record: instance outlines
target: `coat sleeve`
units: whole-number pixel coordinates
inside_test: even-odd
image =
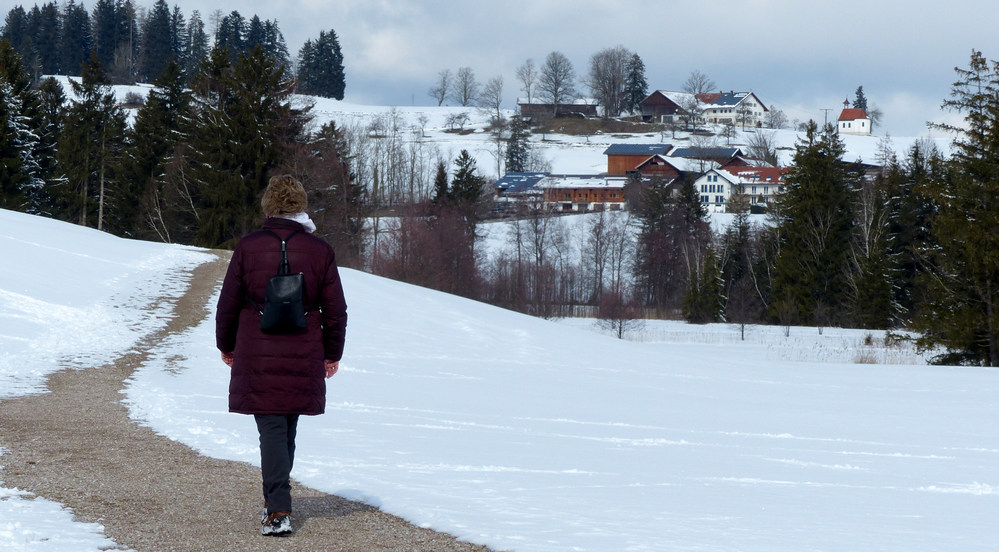
[[[324,359],[337,361],[341,359],[343,352],[347,319],[346,305],[341,282],[335,260],[335,255],[330,247],[323,281],[320,290],[323,332]]]
[[[216,340],[217,348],[222,352],[226,353],[234,351],[236,344],[236,337],[238,328],[240,313],[244,306],[246,292],[243,275],[242,256],[242,249],[237,246],[230,261],[222,287],[216,313]]]

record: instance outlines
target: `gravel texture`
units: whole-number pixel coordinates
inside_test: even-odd
[[[163,338],[200,321],[209,298],[224,275],[229,255],[218,252],[219,259],[194,269],[189,290],[175,304],[173,318],[163,330],[147,337],[137,348],[110,365],[79,370],[69,369],[54,373],[47,382],[50,392],[0,401],[0,445],[5,449],[0,476],[4,486],[24,490],[69,506],[80,521],[102,523],[107,536],[123,547],[141,551],[469,551],[489,551],[484,547],[463,542],[450,535],[421,528],[369,506],[293,483],[293,535],[285,538],[262,537],[259,532],[260,492],[260,469],[248,464],[205,457],[130,420],[122,401],[124,382]]]

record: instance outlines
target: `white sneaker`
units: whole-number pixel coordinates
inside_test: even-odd
[[[291,517],[291,512],[284,511],[267,514],[262,520],[261,534],[265,536],[286,536],[292,534]]]

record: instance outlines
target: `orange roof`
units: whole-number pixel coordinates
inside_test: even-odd
[[[845,121],[861,119],[869,119],[868,115],[864,109],[858,108],[845,108],[839,117],[838,121]]]
[[[695,95],[697,99],[706,104],[712,104],[720,98],[724,94],[720,93],[702,93]]]

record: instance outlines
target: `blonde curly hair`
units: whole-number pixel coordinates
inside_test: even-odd
[[[307,195],[302,184],[295,177],[288,175],[279,175],[270,179],[261,199],[261,206],[264,215],[270,217],[287,215],[306,211],[307,206]]]

